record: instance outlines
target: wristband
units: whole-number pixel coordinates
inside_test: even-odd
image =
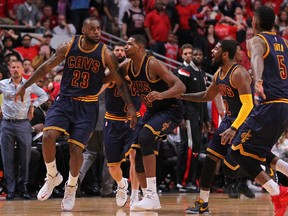
[[[230,129],[236,132],[238,131],[235,127],[231,126],[230,125]]]

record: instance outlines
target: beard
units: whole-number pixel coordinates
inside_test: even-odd
[[[126,58],[124,55],[123,57],[119,58],[117,56],[117,59],[119,64],[123,62]]]
[[[85,37],[85,39],[89,44],[94,45],[98,44],[99,42],[99,40],[96,41],[87,37]]]
[[[222,59],[214,59],[214,61],[212,61],[212,66],[217,67],[219,67],[223,65],[223,63]]]

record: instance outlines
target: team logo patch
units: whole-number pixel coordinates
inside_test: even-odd
[[[252,137],[251,133],[250,135],[251,130],[249,130],[249,131],[242,134],[241,136],[242,140],[241,138],[241,143],[243,143]]]

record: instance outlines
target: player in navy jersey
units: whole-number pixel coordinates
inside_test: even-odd
[[[101,35],[101,30],[99,21],[93,18],[87,18],[83,23],[82,31],[83,35],[79,36],[74,36],[71,41],[61,44],[57,49],[56,53],[37,69],[32,76],[27,82],[16,94],[16,99],[19,95],[22,99],[26,88],[47,74],[56,66],[65,60],[64,70],[60,92],[51,108],[48,112],[45,122],[43,140],[43,154],[47,172],[46,181],[37,196],[38,200],[45,200],[49,198],[52,193],[54,187],[60,184],[63,179],[61,175],[57,170],[55,158],[56,149],[55,144],[57,138],[63,133],[69,136],[68,142],[70,147],[70,169],[68,181],[65,185],[65,193],[61,205],[62,210],[71,210],[75,204],[75,194],[77,187],[77,182],[83,159],[82,152],[89,139],[91,134],[94,130],[98,115],[98,108],[97,95],[102,87],[105,74],[104,72],[106,67],[110,69],[110,77],[117,85],[126,103],[131,120],[130,125],[133,129],[137,121],[136,111],[128,92],[126,84],[118,71],[119,67],[115,55],[100,41]]]
[[[147,56],[145,49],[147,42],[144,36],[140,35],[134,35],[129,38],[125,47],[126,57],[132,59],[120,65],[120,68],[127,73],[131,81],[130,86],[131,96],[139,96],[146,106],[147,110],[144,116],[137,125],[136,129],[138,137],[138,143],[133,147],[141,147],[136,149],[136,170],[139,182],[142,188],[146,188],[146,193],[143,199],[135,205],[135,210],[139,210],[144,209],[149,210],[162,208],[161,207],[159,199],[156,189],[156,158],[154,154],[154,150],[158,150],[156,147],[155,140],[164,136],[169,133],[179,125],[183,118],[183,107],[180,100],[178,99],[185,90],[184,84],[174,75],[168,71],[167,67],[153,56]]]
[[[195,206],[186,208],[186,213],[189,214],[209,213],[208,204],[209,195],[214,176],[215,175],[216,165],[220,160],[225,159],[229,146],[239,127],[244,121],[252,109],[253,107],[253,103],[251,87],[252,80],[247,70],[243,67],[235,62],[234,58],[236,53],[237,45],[235,41],[231,40],[223,40],[218,42],[212,51],[212,60],[213,66],[220,67],[215,74],[211,84],[206,91],[195,93],[187,93],[182,95],[182,99],[197,102],[204,102],[212,100],[220,93],[223,99],[224,104],[226,108],[226,114],[219,127],[213,136],[207,147],[207,152],[203,166],[200,181],[200,197],[195,201]],[[239,167],[233,164],[235,169]],[[232,168],[228,162],[225,163]]]
[[[104,135],[105,152],[110,174],[117,183],[116,203],[120,207],[124,206],[127,202],[128,182],[126,178],[123,178],[121,167],[121,163],[126,160],[126,158],[129,154],[130,162],[130,176],[131,184],[130,209],[133,210],[135,204],[139,199],[139,185],[135,170],[135,151],[131,147],[136,141],[136,131],[130,128],[130,123],[126,121],[127,109],[127,105],[119,93],[117,86],[114,82],[111,82],[109,86],[105,90],[105,103],[106,111],[103,131]],[[126,59],[124,47],[124,43],[115,43],[113,46],[113,52],[117,58],[119,64]],[[141,116],[139,112],[141,104],[140,96],[135,95],[131,98],[137,111],[137,118]],[[125,78],[129,83],[129,77],[127,76]]]
[[[274,205],[274,214],[278,216],[284,216],[286,211],[288,202],[288,188],[279,185],[262,170],[260,163],[267,165],[288,176],[288,164],[271,153],[271,149],[281,135],[288,127],[288,56],[287,41],[270,30],[273,28],[275,17],[274,11],[269,7],[264,6],[258,8],[255,12],[252,23],[255,36],[248,42],[247,47],[251,57],[251,64],[253,72],[255,85],[255,90],[258,94],[260,99],[259,105],[255,107],[239,130],[237,135],[232,143],[232,149],[230,153],[233,159],[239,163],[242,169],[267,190],[271,196],[271,199]]]

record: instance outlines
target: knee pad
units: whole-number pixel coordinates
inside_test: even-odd
[[[142,159],[142,154],[140,149],[138,147],[136,150],[135,165],[135,169],[137,173],[143,173],[145,172]]]
[[[155,136],[150,129],[149,129],[145,127],[140,131],[138,139],[138,141],[140,145],[143,156],[145,156],[149,155],[154,154],[154,145],[153,145],[155,140]]]

